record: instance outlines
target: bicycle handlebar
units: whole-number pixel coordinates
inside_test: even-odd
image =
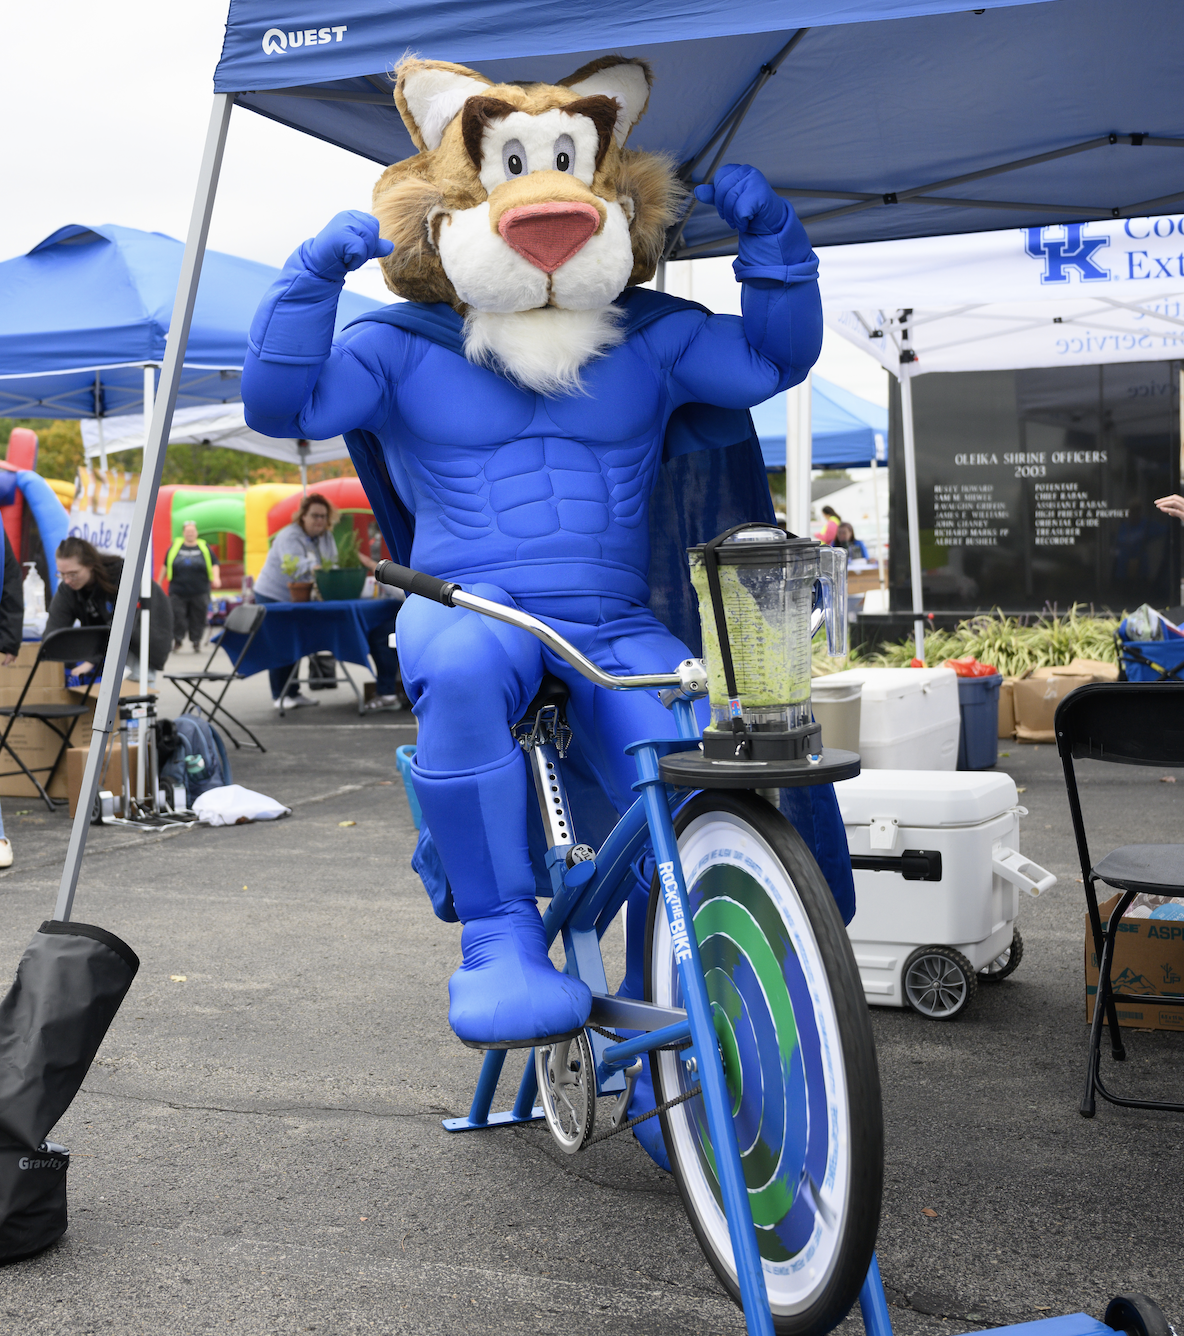
[[[545,623],[527,613],[466,592],[458,585],[385,559],[376,566],[373,577],[379,582],[439,602],[445,606],[471,610],[522,629],[533,635],[594,684],[613,690],[659,690],[678,689],[687,699],[706,695],[706,673],[702,660],[686,659],[674,673],[615,676],[604,671]],[[823,612],[816,608],[811,615],[810,634],[811,640],[823,623]]]

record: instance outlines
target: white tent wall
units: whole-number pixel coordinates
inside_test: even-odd
[[[348,458],[348,449],[342,437],[307,442],[305,451],[297,440],[272,438],[253,431],[245,424],[243,404],[234,403],[178,409],[173,415],[168,445],[205,445],[231,449],[294,465],[319,463]],[[104,450],[107,455],[144,447],[145,442],[144,416],[130,414],[82,421],[83,446],[87,458],[99,458]]]

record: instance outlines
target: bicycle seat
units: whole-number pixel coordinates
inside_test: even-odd
[[[544,673],[538,690],[514,728],[527,724],[532,724],[539,711],[548,706],[555,706],[561,718],[569,696],[569,689],[563,681],[549,673]]]

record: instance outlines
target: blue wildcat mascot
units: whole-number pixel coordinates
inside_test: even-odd
[[[665,672],[691,653],[651,608],[649,508],[671,421],[690,404],[741,411],[804,379],[820,350],[822,331],[816,259],[792,209],[751,166],[726,166],[696,191],[739,235],[735,273],[743,286],[742,317],[723,317],[637,286],[651,278],[684,195],[665,159],[624,147],[649,98],[651,73],[643,61],[610,56],[558,83],[498,85],[459,65],[407,58],[398,69],[394,98],[419,152],[387,170],[374,190],[374,214],[343,212],[294,253],[254,319],[242,387],[249,425],[269,435],[321,439],[344,432],[392,549],[415,567],[547,621],[591,659],[614,673]],[[450,980],[450,1023],[460,1039],[476,1047],[534,1045],[570,1035],[587,1022],[591,1000],[586,984],[556,970],[548,958],[528,847],[528,770],[510,731],[549,670],[570,686],[568,714],[583,762],[617,812],[631,804],[632,763],[621,750],[637,738],[673,735],[673,720],[654,695],[596,689],[523,631],[412,596],[397,620],[403,680],[419,723],[414,783],[435,852],[419,851],[438,914],[462,922],[463,963]],[[378,255],[391,289],[408,300],[374,313],[333,338],[335,308],[346,274]],[[629,991],[639,986],[632,950]]]

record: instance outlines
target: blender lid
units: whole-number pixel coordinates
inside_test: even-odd
[[[752,565],[759,566],[782,564],[789,556],[799,557],[812,550],[820,550],[821,543],[813,539],[796,537],[773,525],[745,530],[726,539],[715,551],[720,565]],[[706,544],[699,544],[688,548],[688,555],[702,557]]]

